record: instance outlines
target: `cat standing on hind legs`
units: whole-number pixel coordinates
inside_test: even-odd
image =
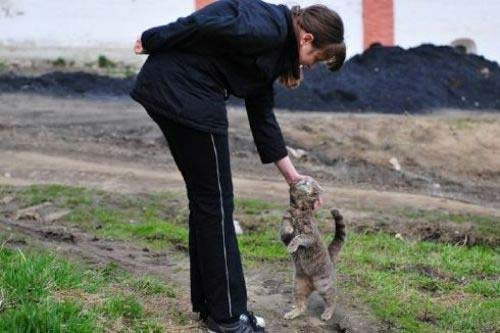
[[[283,217],[280,231],[282,240],[291,254],[295,267],[294,292],[294,309],[285,314],[284,319],[293,319],[300,315],[306,310],[308,296],[316,289],[325,302],[325,309],[321,316],[324,321],[331,319],[335,309],[335,283],[334,260],[339,252],[345,239],[345,226],[342,215],[335,209],[330,210],[336,225],[334,238],[328,247],[324,244],[313,215],[314,203],[318,198],[322,190],[318,183],[312,179],[303,179],[291,185],[290,190],[290,207]]]

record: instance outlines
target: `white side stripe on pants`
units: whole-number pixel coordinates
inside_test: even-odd
[[[219,190],[220,196],[220,202],[222,218],[221,225],[222,229],[223,247],[224,256],[225,264],[226,282],[227,288],[227,293],[229,309],[229,317],[233,317],[232,313],[231,298],[229,284],[229,275],[228,270],[227,257],[225,239],[225,217],[223,205],[223,198],[220,180],[219,167],[217,151],[214,140],[212,133],[211,136],[216,160],[217,176]]]

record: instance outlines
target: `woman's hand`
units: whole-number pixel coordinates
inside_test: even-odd
[[[296,170],[288,156],[287,156],[282,159],[276,162],[275,163],[289,185],[291,185],[301,179],[311,179],[312,177],[304,175],[299,174]],[[322,205],[323,201],[320,195],[318,199],[314,204],[314,210],[319,209]]]
[[[138,54],[144,54],[146,53],[142,45],[142,42],[140,37],[138,37],[135,43],[134,50],[135,53]]]
[[[323,200],[321,196],[322,195],[319,195],[317,200],[314,203],[313,210],[317,210],[317,209],[321,208],[322,204],[323,204]],[[297,174],[294,178],[294,180],[290,183],[289,184],[291,185],[293,183],[302,179],[313,179],[312,177],[305,175]]]

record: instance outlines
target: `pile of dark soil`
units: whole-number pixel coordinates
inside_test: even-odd
[[[36,93],[60,96],[76,96],[80,95],[89,96],[117,96],[126,95],[132,89],[135,78],[118,78],[82,72],[64,72],[56,71],[54,72],[34,77],[26,76],[20,76],[10,73],[5,74],[0,76],[0,92],[25,92]]]
[[[298,89],[290,90],[276,83],[275,107],[294,110],[335,111],[367,111],[396,113],[411,112],[441,108],[500,110],[500,65],[481,56],[463,53],[451,47],[443,46],[423,45],[405,50],[399,47],[385,47],[374,45],[363,53],[348,60],[340,71],[335,73],[330,72],[322,65],[313,70],[304,70],[304,81]],[[0,76],[0,92],[9,92],[22,91],[58,95],[117,96],[127,95],[133,86],[134,78],[116,78],[80,72],[67,73],[61,72],[55,72],[35,77],[28,77],[6,74]],[[233,104],[243,104],[241,100],[232,97],[229,102]]]
[[[314,70],[304,70],[304,81],[298,89],[290,90],[277,85],[275,102],[277,107],[295,109],[326,111],[331,110],[342,111],[364,111],[368,110],[397,113],[424,110],[435,108],[488,109],[500,110],[500,69],[499,65],[480,56],[462,53],[454,48],[443,46],[424,45],[406,50],[399,47],[383,47],[374,45],[362,54],[353,57],[347,61],[339,72],[332,73],[322,66]]]

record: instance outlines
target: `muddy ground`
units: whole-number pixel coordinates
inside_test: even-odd
[[[351,230],[382,230],[407,237],[448,242],[499,244],[497,236],[486,236],[475,229],[472,216],[500,217],[500,115],[445,111],[423,116],[395,116],[372,114],[359,115],[294,112],[276,112],[289,147],[305,149],[306,156],[293,159],[300,172],[316,177],[325,189],[325,207],[336,206],[342,210]],[[171,191],[184,193],[184,185],[159,130],[140,107],[128,98],[70,98],[41,96],[36,94],[6,93],[0,95],[0,185],[21,186],[31,184],[57,183],[97,188],[116,192],[147,193],[157,191]],[[188,309],[188,268],[186,254],[182,252],[153,254],[128,243],[101,239],[63,225],[45,225],[34,220],[17,221],[5,214],[0,223],[0,230],[27,235],[47,246],[57,248],[70,255],[87,258],[91,262],[115,261],[132,272],[147,272],[174,280],[185,288],[184,306]],[[286,331],[309,332],[351,331],[356,332],[384,331],[384,327],[374,321],[366,307],[345,295],[333,321],[325,324],[317,319],[322,303],[313,298],[310,315],[299,323],[285,324],[281,318],[291,299],[291,267],[285,265],[280,268],[263,266],[246,273],[252,308],[266,315],[273,333],[283,331],[284,325],[290,325]],[[282,203],[287,203],[287,187],[274,165],[262,165],[254,147],[245,112],[233,107],[229,110],[230,130],[230,147],[236,197],[256,197]],[[471,220],[460,224],[448,222],[430,224],[423,219],[406,219],[395,213],[405,209],[420,212],[435,212],[471,216]],[[402,167],[398,171],[389,161],[394,156]]]

